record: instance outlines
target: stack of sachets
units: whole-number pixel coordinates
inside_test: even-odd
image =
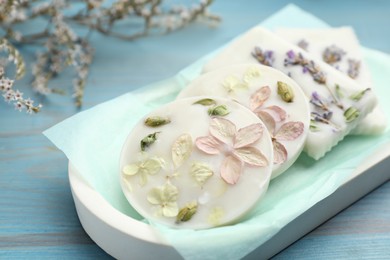
[[[294,162],[303,149],[313,159],[320,159],[350,133],[377,134],[384,130],[386,126],[383,114],[376,108],[377,100],[372,89],[369,73],[362,60],[359,50],[359,45],[351,29],[346,28],[316,31],[281,29],[276,34],[259,27],[255,27],[231,43],[204,66],[204,74],[193,81],[180,93],[177,100],[154,111],[139,122],[130,134],[123,149],[121,159],[121,185],[126,197],[135,209],[146,218],[173,227],[182,228],[201,229],[234,223],[254,206],[265,193],[270,180],[286,171]],[[366,116],[374,110],[375,115]]]
[[[339,27],[341,28],[319,29],[287,29],[281,28],[276,31],[277,34],[288,41],[299,46],[318,60],[322,60],[356,81],[361,87],[371,88],[371,91],[375,92],[369,70],[363,59],[359,42],[352,28],[348,27]],[[365,117],[350,133],[357,134],[370,135],[383,133],[387,125],[387,120],[382,109],[377,105],[372,112]]]

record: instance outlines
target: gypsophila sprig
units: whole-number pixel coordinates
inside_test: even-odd
[[[40,103],[37,107],[33,105],[34,101],[29,98],[25,99],[23,97],[23,93],[18,90],[14,90],[12,89],[13,83],[14,81],[9,79],[9,78],[2,77],[1,79],[0,77],[0,89],[3,94],[1,95],[3,96],[5,101],[9,103],[13,103],[16,110],[21,111],[25,109],[26,109],[27,113],[35,113],[39,112],[42,106]]]
[[[91,32],[95,31],[105,35],[126,40],[134,40],[155,33],[168,33],[182,28],[195,21],[202,21],[215,26],[221,19],[208,12],[208,7],[212,4],[213,0],[202,0],[190,6],[180,5],[167,5],[161,0],[118,0],[114,1],[94,0],[82,0],[78,1],[62,0],[37,0],[33,1],[19,0],[0,0],[0,51],[5,50],[9,55],[8,60],[13,61],[16,67],[15,77],[10,78],[4,75],[8,65],[1,65],[1,77],[4,86],[9,85],[6,92],[1,92],[7,102],[14,103],[18,110],[25,108],[29,111],[38,112],[41,106],[33,106],[31,99],[22,99],[20,92],[11,92],[14,81],[18,79],[24,74],[25,68],[22,56],[14,46],[20,47],[33,44],[40,48],[32,65],[32,87],[35,92],[41,95],[58,94],[65,94],[67,89],[54,88],[49,86],[52,79],[62,74],[67,67],[74,70],[72,95],[78,108],[82,105],[85,87],[87,82],[90,66],[93,60],[94,51],[88,40]],[[41,31],[30,33],[22,27],[37,19],[45,21],[47,26],[43,26]],[[84,27],[88,30],[82,35],[77,34],[73,29],[75,25]],[[121,22],[120,30],[115,26]]]
[[[16,110],[21,111],[25,109],[28,113],[36,113],[40,111],[41,105],[35,106],[33,105],[34,101],[29,98],[23,98],[23,93],[18,90],[13,89],[14,80],[11,79],[6,76],[6,72],[4,66],[0,63],[0,90],[3,97],[6,102],[13,104]],[[25,72],[25,66],[24,61],[22,57],[19,53],[17,49],[9,42],[5,39],[0,39],[0,52],[6,52],[6,62],[12,62],[15,66],[15,74],[14,78],[17,79],[21,78]],[[7,63],[3,65],[8,65]]]

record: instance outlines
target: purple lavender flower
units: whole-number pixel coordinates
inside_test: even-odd
[[[314,105],[317,108],[323,111],[329,111],[328,107],[325,102],[321,99],[320,95],[315,91],[313,93],[312,91],[312,96],[310,100],[310,103]]]
[[[251,53],[254,58],[260,63],[267,66],[271,66],[271,68],[274,61],[274,52],[270,50],[266,50],[264,51],[259,47],[257,46],[253,49],[255,50]]]
[[[330,124],[330,120],[333,113],[332,112],[322,113],[323,114],[316,112],[312,112],[311,115],[311,119],[316,122],[322,122],[320,123]]]
[[[307,50],[309,44],[305,39],[301,39],[297,44],[297,46],[298,46],[304,50]]]
[[[348,74],[350,78],[355,79],[358,77],[360,69],[360,61],[352,59],[349,59],[348,62],[349,66],[348,70]]]
[[[315,92],[312,92],[312,99],[316,100],[317,101],[321,100],[320,99],[320,97],[317,91],[313,91]]]
[[[332,65],[335,63],[339,62],[346,53],[343,49],[340,48],[335,45],[330,45],[332,46],[327,47],[323,53],[322,57],[325,62]]]
[[[330,120],[333,114],[333,112],[331,111],[326,111],[328,112],[324,112],[323,115],[322,115],[324,119],[329,120]]]
[[[326,77],[325,75],[316,64],[312,61],[305,59],[301,53],[296,54],[293,50],[291,50],[286,53],[286,57],[284,61],[284,66],[291,66],[298,65],[302,66],[302,70],[304,74],[305,73],[309,72],[312,76],[314,80],[315,81],[320,84],[325,84],[326,82]]]
[[[272,51],[265,51],[264,53],[265,59],[267,63],[272,64],[274,60],[274,55],[273,57],[274,52]]]
[[[316,112],[311,112],[311,116],[312,120],[313,120],[317,122],[327,123],[325,122],[328,121],[324,119],[320,113]]]
[[[295,59],[295,54],[293,50],[289,50],[287,53],[287,57],[290,59]]]
[[[325,84],[326,83],[326,79],[325,74],[321,71],[315,71],[317,72],[313,73],[312,74],[314,81],[315,81],[321,84]]]

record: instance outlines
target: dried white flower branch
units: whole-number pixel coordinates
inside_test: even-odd
[[[20,111],[24,109],[29,113],[35,112],[39,112],[41,105],[35,106],[34,107],[33,102],[30,98],[24,99],[23,94],[19,90],[15,90],[11,87],[13,87],[14,80],[9,79],[5,74],[5,70],[4,68],[9,62],[13,62],[16,68],[15,79],[19,79],[24,75],[25,71],[25,65],[22,57],[16,48],[5,39],[0,39],[0,52],[5,51],[7,54],[7,58],[4,62],[4,64],[0,64],[0,91],[1,91],[5,101],[9,103],[13,103],[16,109]]]
[[[93,59],[93,49],[88,40],[89,33],[84,37],[78,36],[71,27],[76,24],[88,28],[89,32],[96,31],[106,35],[126,40],[133,40],[154,33],[167,33],[180,29],[193,22],[203,20],[210,24],[214,24],[220,21],[218,16],[208,13],[207,8],[212,4],[212,0],[203,0],[189,7],[181,5],[171,6],[165,6],[162,0],[117,0],[113,1],[95,0],[81,0],[77,1],[63,0],[0,0],[0,50],[7,53],[7,60],[13,61],[16,67],[15,77],[10,79],[4,75],[7,70],[7,64],[0,64],[0,86],[5,101],[14,103],[18,111],[26,107],[27,112],[38,112],[42,105],[34,106],[32,99],[23,99],[21,92],[12,88],[14,81],[23,76],[25,69],[24,61],[15,46],[22,46],[28,44],[35,44],[42,47],[37,56],[36,61],[32,66],[32,87],[34,91],[42,95],[47,95],[53,93],[64,94],[65,90],[48,87],[50,80],[62,73],[65,68],[70,67],[74,69],[75,75],[73,82],[73,95],[77,108],[82,105],[83,96],[90,65]],[[47,20],[47,25],[42,31],[32,34],[25,34],[16,29],[37,18]],[[128,26],[125,32],[115,30],[115,24],[127,22]],[[65,16],[64,12],[74,5],[78,5],[77,13]]]

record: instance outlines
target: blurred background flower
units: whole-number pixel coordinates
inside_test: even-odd
[[[33,46],[36,53],[35,62],[26,70],[31,70],[32,77],[31,86],[34,91],[40,95],[59,94],[65,94],[67,89],[50,87],[50,81],[71,69],[73,81],[73,98],[77,107],[81,107],[90,66],[93,61],[94,49],[89,40],[91,33],[95,32],[124,40],[130,41],[153,34],[163,34],[178,30],[191,23],[199,21],[205,22],[209,25],[215,25],[221,18],[208,12],[208,7],[212,4],[212,0],[203,0],[190,3],[166,3],[161,0],[118,0],[114,1],[94,0],[82,0],[78,1],[62,0],[0,0],[0,90],[5,102],[13,104],[18,111],[26,110],[28,113],[39,112],[42,106],[34,104],[33,100],[23,98],[23,93],[14,88],[14,82],[25,75],[26,67],[23,57],[18,50],[27,45]]]

